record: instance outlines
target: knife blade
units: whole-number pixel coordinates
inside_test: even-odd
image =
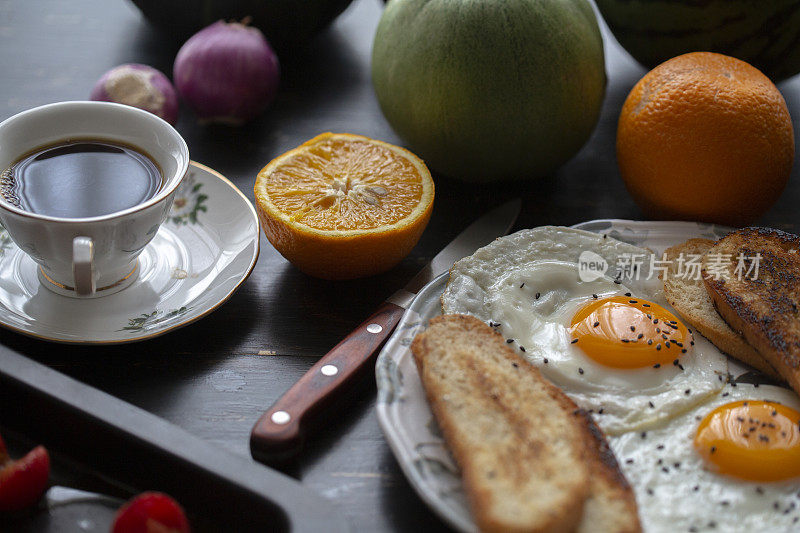
[[[521,199],[515,199],[487,212],[464,230],[432,259],[406,286],[393,294],[368,318],[318,361],[260,417],[251,431],[250,448],[253,458],[268,463],[285,461],[298,453],[312,425],[311,421],[323,408],[357,381],[363,371],[373,366],[378,351],[391,334],[418,291],[437,276],[449,270],[453,263],[508,232],[514,224],[521,208]]]

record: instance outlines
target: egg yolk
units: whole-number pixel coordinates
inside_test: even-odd
[[[777,481],[800,476],[800,412],[777,403],[762,401],[737,401],[720,406],[712,411],[701,421],[694,439],[694,446],[712,471],[751,481]]]
[[[645,300],[626,296],[616,296],[591,300],[574,315],[569,329],[573,343],[594,361],[609,367],[631,369],[672,364],[691,349],[693,342],[685,325],[678,321],[676,317],[659,305]]]

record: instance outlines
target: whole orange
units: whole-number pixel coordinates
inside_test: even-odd
[[[786,185],[794,158],[794,139],[791,118],[782,95],[767,77],[748,63],[728,56],[707,52],[693,52],[670,59],[653,69],[634,86],[623,105],[619,120],[617,136],[617,158],[621,174],[632,197],[650,217],[662,219],[688,219],[739,226],[753,221],[772,205]]]

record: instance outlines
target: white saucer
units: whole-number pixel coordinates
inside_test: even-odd
[[[188,174],[176,195],[175,202],[167,220],[139,258],[140,276],[131,286],[113,295],[87,300],[58,295],[42,286],[37,277],[37,265],[11,241],[4,229],[0,228],[0,325],[31,337],[58,342],[81,344],[108,344],[140,341],[163,334],[202,318],[223,304],[248,277],[256,263],[259,252],[259,225],[256,211],[250,202],[230,181],[208,167],[192,162]]]

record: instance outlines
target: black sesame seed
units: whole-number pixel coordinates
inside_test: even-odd
[[[629,303],[631,304],[635,304],[639,302],[636,300],[631,299],[630,301],[629,299]]]
[[[548,364],[549,360],[546,358],[544,358],[543,362],[544,364]]]
[[[658,324],[658,320],[659,322],[658,318],[654,319],[653,322],[654,324]]]
[[[524,346],[519,346],[519,348],[523,353],[527,351],[526,350]]]
[[[624,343],[628,343],[631,341],[628,339],[624,339],[624,338],[620,340]]]
[[[650,304],[644,303],[641,305],[644,307],[650,307]]]
[[[625,463],[628,464],[632,464],[634,461],[635,460],[631,458],[627,458],[629,459],[626,459]]]
[[[574,338],[576,339],[572,339],[571,344],[574,344],[578,342],[578,338]]]
[[[518,363],[514,362],[513,361],[512,366],[515,368],[519,368],[519,367]]]
[[[505,342],[509,344],[514,342],[514,339],[510,338],[506,340],[507,341]]]
[[[677,366],[679,364],[679,360],[678,359],[674,359],[672,363],[674,365],[672,366]]]
[[[540,294],[538,291],[535,295],[535,299],[539,300],[538,299],[540,298]]]
[[[775,417],[777,415],[777,411],[775,410],[774,409],[771,413],[771,416]]]
[[[681,463],[679,462],[675,462],[674,464],[673,462],[673,467],[677,469],[680,468]]]
[[[647,490],[647,494],[649,495],[653,495],[653,490],[649,488]]]
[[[643,431],[640,435],[642,439],[645,439],[647,434],[647,433]]]
[[[648,401],[648,404],[650,408],[654,408],[654,405],[652,401]]]
[[[687,389],[684,391],[685,395],[689,395],[691,392],[691,390],[689,389]]]
[[[664,449],[664,445],[660,445],[662,444],[658,445],[656,448],[659,450],[663,450]]]
[[[652,345],[653,341],[652,339],[648,339],[648,340],[647,344],[650,345]]]
[[[592,294],[593,299],[598,299],[598,298],[597,294]]]
[[[712,446],[710,449],[710,453],[712,454],[716,452],[716,446]]]
[[[659,464],[659,466],[663,464],[663,459],[658,459],[657,464],[658,466]]]
[[[629,292],[626,292],[624,295],[628,297],[630,297],[633,295]]]
[[[662,332],[661,337],[666,340],[668,337],[664,334]]]
[[[662,466],[661,471],[665,473],[669,473],[669,469],[667,467],[663,467]]]
[[[635,332],[635,326],[630,326],[630,330],[633,332]]]
[[[721,505],[725,506],[729,506],[730,504],[730,502],[726,500],[720,501]]]
[[[637,339],[642,339],[644,335],[643,333],[639,333],[637,337]]]
[[[694,341],[690,341],[690,345],[694,346],[693,345],[695,344]]]
[[[656,348],[657,351],[661,349],[661,344],[658,344],[657,343]]]
[[[730,395],[728,394],[730,393],[726,392],[722,394],[722,397],[726,397]]]
[[[616,284],[621,284],[621,281],[619,279],[615,279],[612,281]]]
[[[695,492],[699,491],[699,487],[700,486],[696,485],[693,487],[693,491]]]
[[[593,325],[593,327],[598,327],[600,323],[599,321],[595,321]]]
[[[681,353],[687,353],[687,349],[683,348],[681,351]]]
[[[603,414],[604,412],[604,408],[600,408],[597,412],[599,414]]]
[[[579,374],[583,375],[584,373],[584,369],[582,368],[578,368],[578,370]]]
[[[756,487],[756,491],[759,495],[763,495],[764,493],[764,491],[762,487]]]
[[[653,365],[654,366],[652,367],[657,369],[661,367],[661,364],[659,363],[657,363]]]
[[[678,365],[677,365],[680,370],[682,371],[684,370],[684,366],[683,365],[679,363]]]
[[[523,288],[525,285],[524,281],[520,286],[520,288]]]

